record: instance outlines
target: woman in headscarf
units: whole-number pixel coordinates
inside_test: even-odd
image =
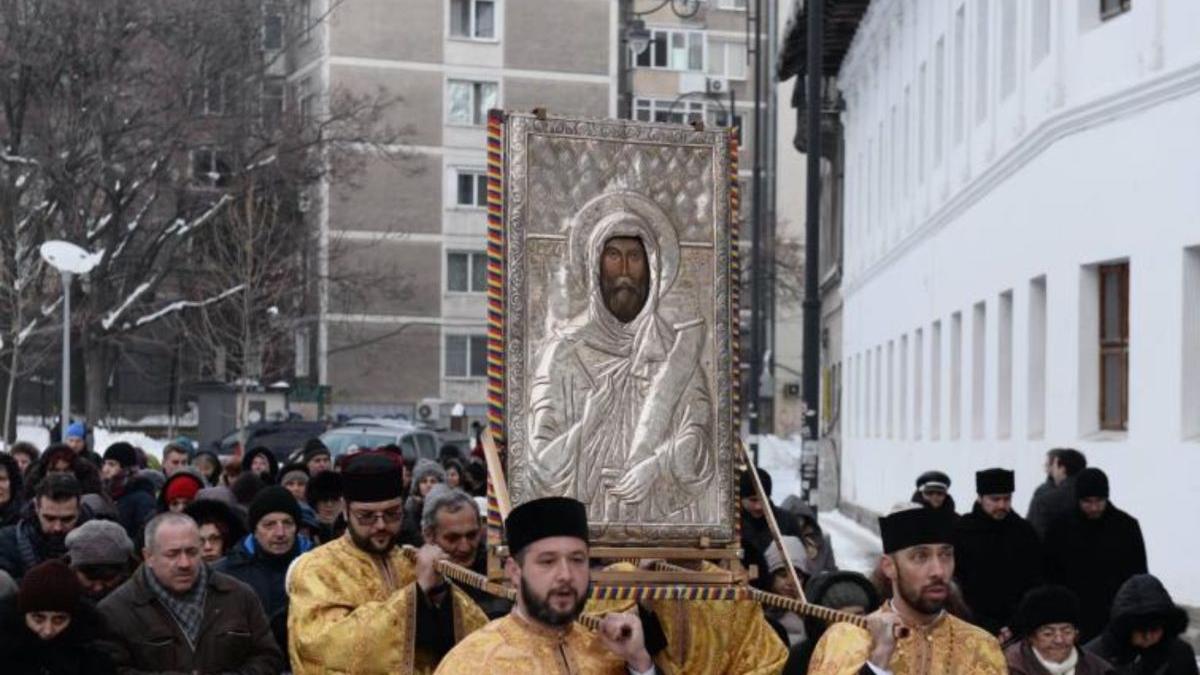
[[[101,624],[95,610],[84,599],[83,589],[72,570],[61,560],[54,559],[39,564],[26,573],[16,595],[6,599],[0,607],[0,658],[5,673],[15,675],[52,673],[56,675],[105,675],[116,672],[111,660],[97,644],[101,634]]]

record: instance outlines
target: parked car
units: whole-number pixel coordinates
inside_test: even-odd
[[[358,424],[339,427],[328,431],[320,438],[329,449],[333,460],[337,462],[342,456],[391,444],[398,445],[405,459],[414,461],[422,458],[438,460],[439,439],[437,435],[432,431],[405,424]]]
[[[309,439],[320,435],[328,428],[324,422],[298,421],[277,421],[251,424],[246,429],[246,440],[243,450],[247,451],[262,446],[266,446],[280,462],[285,461],[296,449],[302,449],[305,442]],[[212,449],[220,456],[232,455],[239,436],[239,429],[234,429],[228,433],[219,441],[214,441]]]

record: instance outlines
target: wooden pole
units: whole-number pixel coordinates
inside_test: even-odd
[[[511,510],[511,502],[502,464],[500,459],[499,450],[492,435],[490,428],[484,428],[481,438],[489,477],[492,483],[498,507],[502,520],[506,521]]]
[[[796,588],[798,599],[802,602],[807,603],[799,577],[796,572],[786,548],[783,544],[777,522],[774,516],[772,504],[759,479],[755,465],[751,462],[749,454],[745,445],[739,437],[737,444],[747,468],[748,473],[752,480],[757,495],[764,504],[764,512],[770,531],[784,561],[789,574]]]

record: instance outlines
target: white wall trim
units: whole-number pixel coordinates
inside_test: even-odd
[[[490,68],[479,66],[461,66],[450,64],[358,57],[335,56],[330,59],[331,64],[335,66],[446,73],[456,78],[460,73],[485,73],[488,78],[506,77],[536,79],[554,81],[588,83],[610,85],[610,74],[594,74],[559,71],[533,70],[502,68]]]
[[[1063,111],[1044,120],[933,213],[908,236],[858,273],[845,281],[843,291],[846,296],[852,294],[908,252],[954,221],[1003,182],[1057,142],[1071,135],[1118,120],[1187,95],[1200,91],[1200,63],[1196,63]]]

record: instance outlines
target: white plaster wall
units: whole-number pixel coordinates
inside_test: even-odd
[[[895,91],[903,92],[906,76],[899,71],[891,85],[868,78],[869,37],[883,41],[886,30],[864,26],[847,61],[853,68],[844,82],[853,93],[848,111],[847,236],[843,353],[848,364],[844,397],[842,499],[881,512],[912,494],[914,476],[930,467],[946,470],[955,482],[951,491],[963,509],[973,501],[974,470],[1000,465],[1017,470],[1016,504],[1022,514],[1042,474],[1044,451],[1055,446],[1077,447],[1110,476],[1113,502],[1141,520],[1152,572],[1160,576],[1179,602],[1200,604],[1200,580],[1192,574],[1200,549],[1193,524],[1200,515],[1200,402],[1199,311],[1190,305],[1200,301],[1200,244],[1200,44],[1192,38],[1200,27],[1200,4],[1184,0],[1134,3],[1134,10],[1103,25],[1080,27],[1081,3],[1055,3],[1054,45],[1046,63],[1056,74],[1018,77],[1024,114],[989,114],[990,123],[973,125],[974,107],[968,96],[968,140],[961,149],[949,142],[942,170],[928,172],[926,184],[898,190],[890,209],[872,210],[878,184],[848,164],[863,155]],[[1098,366],[1087,350],[1095,340],[1086,319],[1096,295],[1087,286],[1085,266],[1120,258],[1130,261],[1130,395],[1128,432],[1096,433],[1091,392]],[[1044,434],[1030,433],[1029,313],[1030,281],[1045,276],[1047,300]],[[891,48],[916,56],[937,38],[936,17],[893,17],[889,1],[874,3],[866,21],[892,26]],[[1012,291],[1012,392],[1010,433],[998,434],[999,296]],[[981,434],[973,435],[972,397],[975,306],[985,307]],[[951,438],[952,314],[962,315],[961,435]],[[888,343],[909,362],[906,392],[888,380]],[[941,320],[941,382],[933,385],[932,323]],[[908,424],[887,423],[888,408],[907,411]],[[940,388],[939,428],[931,426],[934,390]],[[923,329],[921,367],[913,355],[917,328]],[[1028,26],[1028,3],[1021,3],[1020,25]],[[911,351],[898,352],[905,334]],[[864,373],[870,353],[869,387]]]

